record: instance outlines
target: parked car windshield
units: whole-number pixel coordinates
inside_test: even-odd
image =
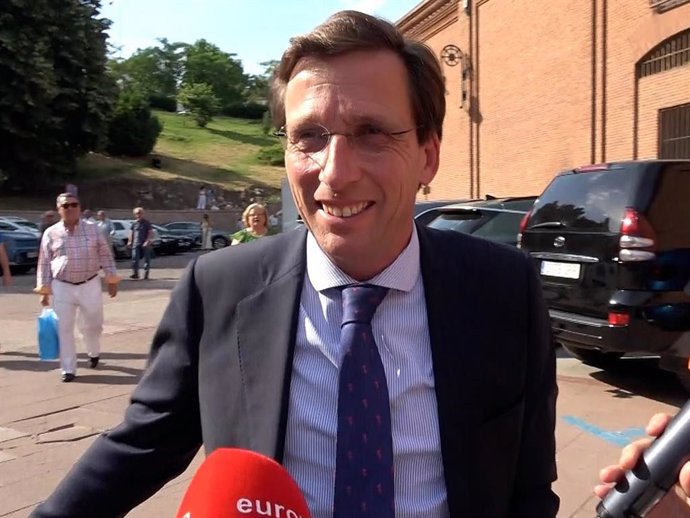
[[[551,228],[579,232],[617,232],[626,207],[631,205],[633,196],[641,176],[639,166],[612,170],[585,172],[561,175],[555,178],[535,204],[529,221],[528,230],[540,226],[545,229]]]

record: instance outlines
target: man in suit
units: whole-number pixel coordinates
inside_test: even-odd
[[[556,391],[555,358],[538,277],[529,259],[516,249],[462,235],[417,228],[412,221],[416,190],[432,181],[437,170],[445,104],[444,82],[439,64],[428,47],[405,39],[387,21],[345,10],[304,36],[294,38],[278,66],[272,87],[272,116],[284,141],[287,176],[305,228],[201,256],[191,264],[175,289],[153,341],[149,363],[121,425],[98,439],[34,517],[121,516],[185,469],[202,444],[208,453],[219,447],[247,448],[282,461],[305,494],[314,518],[347,516],[555,518],[559,500],[550,487],[556,477],[554,433]],[[375,315],[345,349],[349,293],[354,290],[377,292]],[[383,446],[362,460],[359,448],[341,451],[353,422],[366,430],[359,438],[364,452],[372,440]],[[359,394],[360,384],[370,390],[358,413],[342,414],[348,391]],[[343,382],[342,374],[363,345],[371,357],[352,373],[354,381]],[[347,462],[370,462],[372,470],[361,468],[361,479],[343,487],[341,481],[353,476]],[[385,403],[369,421],[360,419],[385,390]],[[385,384],[367,378],[370,366],[385,374]],[[338,504],[349,492],[367,505]],[[361,515],[370,501],[386,511]],[[373,485],[366,479],[375,472],[385,482]],[[381,460],[393,451],[390,466]]]

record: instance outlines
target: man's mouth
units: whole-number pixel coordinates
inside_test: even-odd
[[[343,218],[348,218],[356,215],[360,213],[367,208],[373,203],[369,202],[361,202],[355,204],[343,206],[333,206],[323,203],[321,205],[322,209],[328,214],[336,217]]]

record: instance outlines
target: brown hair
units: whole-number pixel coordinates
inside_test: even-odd
[[[424,142],[435,132],[441,139],[445,108],[445,83],[439,62],[431,49],[424,43],[406,38],[394,25],[385,20],[356,11],[347,10],[336,13],[309,33],[292,38],[288,47],[273,74],[270,91],[270,109],[273,123],[277,129],[285,124],[285,112],[284,99],[286,87],[298,62],[305,57],[322,57],[338,55],[353,51],[372,50],[390,50],[400,57],[407,70],[413,116],[418,127],[417,134],[419,142]]]

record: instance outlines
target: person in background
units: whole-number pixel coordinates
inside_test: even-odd
[[[212,228],[211,221],[209,215],[205,213],[202,217],[201,226],[201,245],[202,250],[208,250],[212,249],[212,242],[211,238],[212,234]]]
[[[201,210],[206,210],[207,200],[207,196],[205,187],[201,186],[199,190],[198,198],[197,202],[196,209]]]
[[[91,222],[95,222],[95,220],[93,216],[93,211],[89,209],[85,209],[82,214],[82,218],[87,221]]]
[[[293,477],[306,499],[312,518],[556,518],[560,502],[551,485],[556,478],[556,362],[548,314],[534,262],[519,250],[461,233],[439,231],[416,225],[413,216],[418,191],[433,180],[439,165],[446,92],[441,65],[431,48],[405,37],[392,23],[354,10],[336,13],[311,32],[293,39],[276,68],[271,87],[271,117],[284,143],[286,176],[304,224],[300,229],[260,239],[250,247],[230,247],[194,258],[176,286],[153,341],[147,368],[131,399],[122,424],[98,437],[52,495],[38,507],[33,517],[123,516],[185,470],[203,444],[207,454],[224,447],[246,448],[277,459]]]
[[[266,209],[262,204],[256,203],[251,203],[244,211],[242,215],[242,220],[245,228],[236,232],[231,235],[231,245],[236,245],[252,241],[265,236],[268,232],[268,214]]]
[[[47,229],[42,236],[37,269],[37,284],[34,291],[40,295],[41,306],[49,306],[52,294],[53,308],[58,318],[58,332],[60,344],[60,365],[63,383],[75,380],[77,365],[77,359],[74,334],[75,322],[79,313],[79,328],[82,333],[89,358],[89,368],[96,368],[99,363],[101,338],[103,322],[103,305],[99,272],[103,268],[110,297],[116,297],[119,279],[111,249],[106,239],[96,225],[81,218],[79,199],[68,193],[62,193],[57,198],[57,207],[61,220]]]
[[[112,248],[112,237],[113,225],[110,219],[108,219],[106,213],[102,210],[97,211],[97,225],[108,241],[109,244]]]
[[[144,209],[140,206],[132,210],[136,220],[132,225],[130,234],[128,244],[132,249],[132,273],[129,279],[139,279],[139,263],[143,258],[144,264],[144,279],[148,279],[150,272],[152,252],[153,228],[150,222],[144,218]]]
[[[42,236],[45,230],[54,224],[58,218],[57,212],[50,210],[43,213],[41,217],[41,221],[39,226],[39,230]]]
[[[7,253],[4,243],[4,238],[2,233],[0,233],[0,268],[2,272],[3,278],[3,285],[6,287],[10,287],[12,284],[12,276]]]
[[[268,215],[268,225],[269,229],[273,229],[278,226],[279,221],[277,217],[273,214]]]

